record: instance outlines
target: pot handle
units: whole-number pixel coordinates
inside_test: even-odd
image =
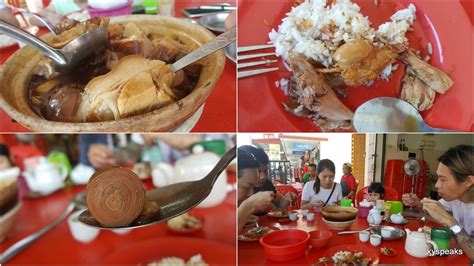
[[[439,248],[436,242],[435,242],[431,240],[427,240],[427,243],[430,243],[433,247],[435,250],[439,249]]]

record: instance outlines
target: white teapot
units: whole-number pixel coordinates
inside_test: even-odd
[[[367,215],[367,220],[370,226],[377,226],[381,224],[383,218],[380,212],[377,208],[378,207],[374,207],[374,208],[370,210],[368,216]]]
[[[154,185],[158,187],[164,186],[180,182],[200,180],[201,179],[211,172],[211,171],[221,158],[218,155],[214,153],[201,150],[192,155],[182,158],[175,162],[174,169],[171,165],[164,163],[160,163],[153,168],[152,173],[152,180]],[[207,198],[197,206],[203,208],[212,207],[218,205],[224,201],[226,196],[229,191],[233,190],[233,185],[227,185],[227,175],[225,171],[223,171],[214,184],[210,194]]]
[[[36,192],[42,195],[47,195],[59,189],[64,187],[64,181],[67,175],[67,169],[65,165],[55,165],[48,162],[45,158],[41,158],[38,163],[35,167],[23,172],[26,182],[31,191]]]
[[[195,154],[178,160],[175,164],[174,172],[176,176],[175,180],[178,182],[193,181],[202,179],[213,169],[220,159],[218,155],[214,153],[205,151],[199,154]],[[203,208],[212,207],[218,205],[224,201],[227,194],[227,176],[226,171],[223,171],[214,184],[210,194],[205,200],[201,202],[198,206]]]
[[[405,251],[410,255],[415,257],[422,258],[428,257],[428,251],[430,248],[428,244],[429,242],[433,247],[434,249],[438,249],[438,245],[433,241],[429,239],[429,235],[428,237],[424,232],[413,231],[409,230],[411,229],[405,228],[406,234],[407,234],[405,244]]]

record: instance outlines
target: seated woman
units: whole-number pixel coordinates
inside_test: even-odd
[[[274,198],[274,191],[269,191],[254,193],[254,189],[259,181],[258,169],[259,163],[254,156],[253,158],[250,153],[241,152],[239,151],[237,156],[238,170],[238,187],[237,191],[238,195],[238,232],[240,232],[246,223],[253,214],[257,212],[267,211],[267,210],[272,208],[272,201]]]
[[[301,209],[309,209],[318,208],[322,207],[326,205],[334,205],[338,203],[342,198],[342,190],[340,184],[334,182],[335,172],[335,165],[331,160],[327,159],[323,159],[317,164],[318,173],[317,177],[314,181],[310,181],[306,183],[303,189],[302,198]]]
[[[368,187],[366,196],[365,194],[363,198],[370,202],[372,202],[375,206],[376,201],[384,199],[385,190],[382,184],[378,182],[372,182],[370,186]]]
[[[405,205],[412,206],[418,206],[422,205],[423,210],[429,214],[436,222],[452,230],[458,244],[471,260],[474,260],[474,185],[474,146],[468,145],[461,145],[450,149],[438,158],[439,164],[437,170],[438,179],[435,186],[442,199],[438,201],[426,198],[420,201],[415,194],[403,194],[402,200]]]
[[[348,163],[344,163],[343,166],[343,175],[341,178],[341,186],[343,194],[343,197],[353,200],[357,189],[357,185],[356,180],[352,173],[352,164]]]

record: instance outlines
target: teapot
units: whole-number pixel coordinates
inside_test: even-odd
[[[367,215],[367,220],[370,226],[377,226],[381,224],[382,220],[382,216],[380,212],[377,208],[378,207],[374,207],[374,208],[370,210],[368,216]]]
[[[44,157],[39,159],[38,164],[31,168],[23,172],[26,182],[31,191],[36,192],[42,195],[47,195],[63,187],[64,187],[64,181],[67,175],[67,167],[64,165],[56,165],[49,163]]]
[[[429,239],[424,232],[414,231],[409,230],[411,229],[405,228],[406,233],[407,235],[405,243],[405,249],[408,254],[415,257],[422,258],[428,257],[428,252],[430,248],[428,244],[429,242],[433,247],[434,249],[438,249],[438,245],[433,241]]]

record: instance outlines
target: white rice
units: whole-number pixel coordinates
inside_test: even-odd
[[[431,42],[430,41],[427,45],[427,50],[429,55],[431,56],[433,52],[433,50]]]
[[[208,266],[208,264],[203,260],[201,255],[197,253],[197,255],[192,256],[187,262],[183,259],[175,257],[167,257],[160,260],[160,261],[149,263],[148,266]]]
[[[407,42],[405,34],[411,27],[415,18],[416,7],[410,3],[409,8],[398,11],[391,17],[391,21],[381,25],[377,31],[372,28],[367,16],[363,16],[360,12],[360,7],[349,0],[337,0],[334,4],[327,6],[327,0],[308,0],[298,6],[293,8],[282,21],[282,24],[278,26],[278,30],[273,29],[269,34],[269,39],[275,46],[277,55],[282,57],[287,60],[290,51],[297,52],[322,64],[327,67],[330,67],[334,64],[332,56],[339,46],[346,42],[356,39],[364,39],[377,45],[384,45],[376,41],[377,36],[387,39],[390,44],[402,44]],[[329,32],[331,28],[333,32]]]

